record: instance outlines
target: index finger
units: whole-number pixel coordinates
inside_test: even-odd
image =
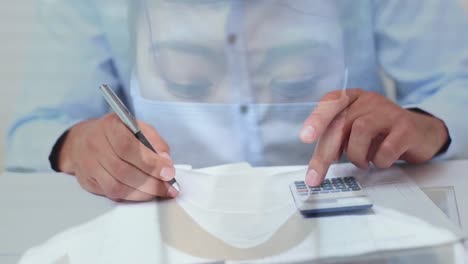
[[[346,133],[345,129],[343,129],[345,125],[345,111],[336,117],[330,124],[323,136],[319,140],[314,152],[313,156],[310,162],[305,181],[310,186],[317,186],[321,184],[326,175],[328,170],[332,163],[339,159],[342,151],[342,148]]]
[[[360,89],[350,89],[346,90],[341,90],[328,93],[321,99],[317,106],[305,121],[300,133],[301,140],[305,143],[312,143],[322,136],[332,121],[344,110],[350,105],[357,100],[357,98],[364,92]]]

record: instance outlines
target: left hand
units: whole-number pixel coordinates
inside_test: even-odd
[[[443,121],[432,116],[418,113],[403,108],[383,96],[373,92],[367,92],[360,89],[352,89],[343,91],[334,91],[324,96],[316,108],[305,121],[300,136],[302,141],[309,144],[318,141],[315,151],[309,165],[306,182],[310,186],[320,185],[331,164],[339,159],[344,151],[349,160],[357,166],[363,169],[368,169],[371,161],[377,168],[387,168],[393,165],[396,161],[401,160],[411,163],[420,163],[428,161],[434,157],[448,140],[448,131]]]

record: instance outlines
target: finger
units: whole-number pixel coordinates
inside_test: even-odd
[[[378,148],[385,139],[387,135],[383,134],[378,134],[372,141],[368,151],[367,160],[369,161],[373,161],[376,154],[378,150]]]
[[[104,167],[100,166],[98,171],[94,172],[100,175],[96,178],[101,187],[104,191],[106,196],[111,199],[115,200],[136,201],[147,201],[152,200],[156,198],[156,196],[138,190],[132,187],[126,185],[120,182],[111,175]],[[163,196],[165,197],[169,197],[169,192]]]
[[[310,186],[319,186],[324,179],[331,164],[337,160],[341,154],[343,144],[346,132],[344,128],[345,124],[345,113],[341,113],[333,122],[332,121],[325,132],[320,139],[316,147],[312,158],[309,164],[309,168],[306,177],[306,183]]]
[[[351,126],[351,130],[350,135],[348,141],[346,153],[348,160],[359,167],[363,169],[368,169],[369,165],[368,154],[370,150],[371,144],[374,138],[381,133],[387,131],[390,125],[384,118],[375,116],[376,115],[367,114],[369,115],[362,116],[354,120]]]
[[[124,124],[115,116],[111,116],[105,117],[110,120],[107,120],[105,128],[105,135],[108,142],[111,146],[113,151],[117,156],[148,174],[161,180],[168,181],[174,178],[175,174],[175,170],[172,161],[165,156],[160,156],[152,151],[140,142],[130,130],[126,128]]]
[[[360,89],[351,89],[343,91],[337,91],[329,93],[323,97],[316,107],[306,120],[302,129],[301,128],[300,137],[304,143],[312,143],[321,137],[333,120],[344,110],[356,100],[364,92]]]
[[[121,159],[117,156],[113,154],[112,150],[109,151],[111,152],[106,155],[100,155],[100,159],[99,161],[105,169],[108,172],[117,180],[122,183],[130,187],[134,188],[138,190],[154,196],[163,197],[168,193],[169,184],[155,178],[132,165]]]
[[[381,168],[388,168],[392,166],[409,148],[409,142],[406,129],[398,127],[395,127],[388,135],[378,147],[375,155],[372,161],[376,167]]]

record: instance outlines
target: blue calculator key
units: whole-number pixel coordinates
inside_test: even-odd
[[[310,187],[309,189],[312,191],[319,191],[322,189],[319,187]]]
[[[331,190],[332,193],[340,192],[340,190],[338,190],[334,189],[336,190]]]
[[[317,191],[314,191],[310,192],[310,194],[319,194],[321,192]]]
[[[324,190],[320,191],[320,193],[330,193],[330,191],[328,190]]]
[[[357,187],[351,189],[354,191],[357,191],[362,189],[358,187]]]

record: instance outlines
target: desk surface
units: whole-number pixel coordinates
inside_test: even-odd
[[[27,250],[43,243],[56,235],[99,218],[115,208],[116,203],[106,199],[92,195],[82,190],[73,177],[60,174],[6,174],[0,177],[0,209],[2,213],[0,220],[0,263],[16,263],[20,256]],[[468,160],[436,163],[419,166],[401,166],[422,188],[450,186],[454,188],[459,212],[461,226],[468,235],[468,193],[465,188],[468,184]],[[59,259],[57,263],[63,263]],[[408,259],[412,259],[411,255]]]

